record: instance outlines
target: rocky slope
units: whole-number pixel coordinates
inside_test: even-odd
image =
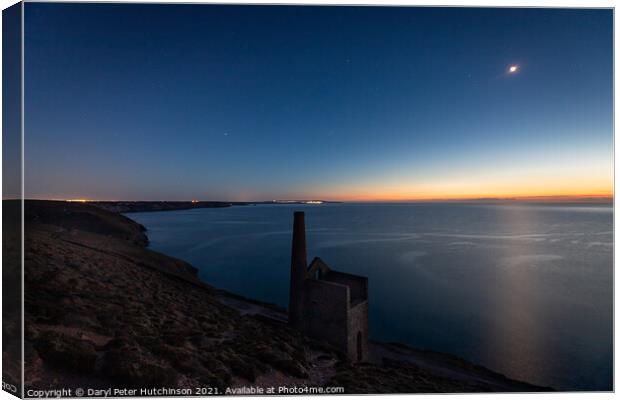
[[[36,389],[88,387],[93,388],[123,387],[132,388],[159,387],[182,388],[213,387],[223,394],[227,388],[253,385],[264,386],[341,386],[348,393],[413,392],[534,391],[543,389],[515,381],[454,359],[447,363],[444,358],[378,344],[373,363],[350,365],[330,346],[303,336],[283,323],[286,315],[279,310],[219,291],[198,279],[195,268],[184,262],[150,250],[144,228],[126,217],[88,204],[44,201],[26,201],[25,270],[25,388]],[[415,363],[422,358],[426,363]]]
[[[91,201],[87,204],[94,205],[105,210],[119,213],[144,212],[182,210],[202,208],[212,208],[229,207],[233,205],[244,205],[247,203],[238,203],[211,201]]]

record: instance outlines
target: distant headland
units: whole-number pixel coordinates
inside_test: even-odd
[[[196,200],[186,201],[105,201],[81,199],[70,199],[64,201],[79,203],[87,203],[112,212],[123,213],[164,211],[183,210],[203,208],[218,208],[236,206],[261,205],[274,204],[301,204],[316,205],[332,203],[341,203],[336,201],[320,200],[315,199],[309,200],[275,200],[267,201],[245,202],[209,201]]]

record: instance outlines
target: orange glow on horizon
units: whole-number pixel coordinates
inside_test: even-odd
[[[304,182],[302,190],[284,188],[281,192],[271,194],[249,189],[244,193],[220,194],[217,200],[246,202],[269,201],[274,198],[287,198],[292,199],[355,202],[456,201],[489,200],[520,201],[577,201],[600,202],[612,200],[614,195],[613,175],[607,173],[595,174],[591,171],[580,171],[569,176],[561,171],[554,171],[543,174],[538,171],[529,172],[521,170],[520,174],[490,171],[486,176],[457,173],[448,177],[423,178],[399,176],[378,178],[355,182],[348,181],[325,184],[313,182]],[[66,201],[83,202],[102,200],[90,197],[85,193],[65,196]],[[146,199],[164,201],[188,201],[175,196],[165,199]],[[132,201],[131,197],[119,201]]]
[[[321,201],[366,202],[449,201],[495,200],[502,201],[555,201],[559,202],[566,201],[611,201],[614,197],[614,189],[603,189],[584,191],[576,189],[572,190],[540,190],[536,191],[520,190],[497,190],[493,191],[457,190],[451,191],[446,188],[438,187],[432,188],[428,187],[408,190],[391,187],[387,187],[382,190],[374,190],[370,188],[351,187],[333,191],[324,189],[314,192],[308,192],[291,196],[300,200],[317,199]],[[63,201],[84,203],[96,201],[133,201],[127,199],[119,200],[84,198],[71,198]],[[255,196],[251,198],[237,199],[231,201],[251,202],[256,201],[268,201]],[[153,200],[156,201],[185,201],[177,199]],[[197,203],[197,200],[191,200],[192,203]],[[43,199],[54,199],[48,197]]]
[[[520,185],[512,183],[496,182],[443,182],[413,185],[406,187],[398,185],[380,187],[358,186],[344,187],[334,193],[330,190],[325,190],[322,196],[312,195],[319,198],[342,201],[377,201],[381,202],[428,201],[484,200],[484,199],[535,201],[607,200],[612,199],[614,194],[613,185],[602,182],[580,186],[568,181],[563,182],[556,180],[552,181],[542,180],[538,184]]]
[[[326,197],[327,199],[337,201],[364,202],[388,202],[427,201],[431,202],[436,201],[458,201],[487,200],[510,201],[577,201],[592,200],[609,201],[613,200],[613,193],[600,193],[582,194],[531,194],[527,195],[519,194],[503,194],[457,195],[459,194],[438,196],[428,195],[412,196],[393,194],[386,194],[382,196],[377,195],[359,196],[344,196]]]
[[[496,201],[569,202],[573,201],[604,202],[614,201],[614,193],[610,190],[603,190],[594,192],[543,192],[533,193],[523,192],[501,193],[434,193],[389,192],[377,193],[364,193],[356,192],[352,194],[329,194],[305,196],[299,195],[293,197],[301,199],[321,199],[320,201],[316,200],[308,201],[308,204],[319,204],[325,201],[360,202],[430,202],[473,201],[477,200],[484,201]],[[65,199],[60,201],[85,203],[103,201],[186,201],[177,199],[157,200],[135,200],[79,199]],[[249,198],[233,201],[248,202],[270,201],[257,198]],[[50,198],[38,197],[32,199],[47,200],[55,200]],[[192,203],[199,202],[192,199]]]
[[[348,194],[332,196],[327,195],[320,197],[334,200],[345,201],[375,201],[386,202],[393,201],[397,202],[410,201],[445,201],[486,199],[509,200],[568,200],[572,199],[576,200],[583,199],[613,199],[614,194],[613,190],[607,189],[601,189],[599,190],[584,191],[578,190],[549,190],[529,191],[525,190],[487,191],[464,191],[432,190],[425,191],[399,190],[389,190],[373,192],[374,191],[354,190]]]

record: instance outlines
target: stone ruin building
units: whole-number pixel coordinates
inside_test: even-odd
[[[289,324],[311,337],[328,342],[344,353],[350,361],[360,362],[367,359],[368,349],[368,278],[332,270],[324,261],[316,256],[308,266],[307,261],[304,212],[294,212],[294,218],[291,265],[289,309]]]

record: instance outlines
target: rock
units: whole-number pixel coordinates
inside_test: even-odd
[[[229,360],[231,370],[233,374],[245,379],[251,382],[255,381],[258,374],[257,368],[251,363],[243,360],[237,357],[234,357]]]
[[[147,387],[175,387],[178,376],[177,372],[170,367],[159,365],[154,362],[141,357],[139,349],[115,349],[106,353],[103,358],[102,367],[102,373],[106,376],[113,379],[118,383],[125,386],[134,388]]]
[[[96,358],[95,346],[92,342],[78,339],[72,337],[61,333],[48,331],[40,333],[33,346],[37,351],[43,361],[57,367],[82,372],[90,372],[94,370]]]
[[[283,372],[288,375],[291,375],[298,378],[308,378],[309,376],[306,369],[298,362],[294,360],[290,359],[282,359],[274,362],[270,363],[275,368]]]

